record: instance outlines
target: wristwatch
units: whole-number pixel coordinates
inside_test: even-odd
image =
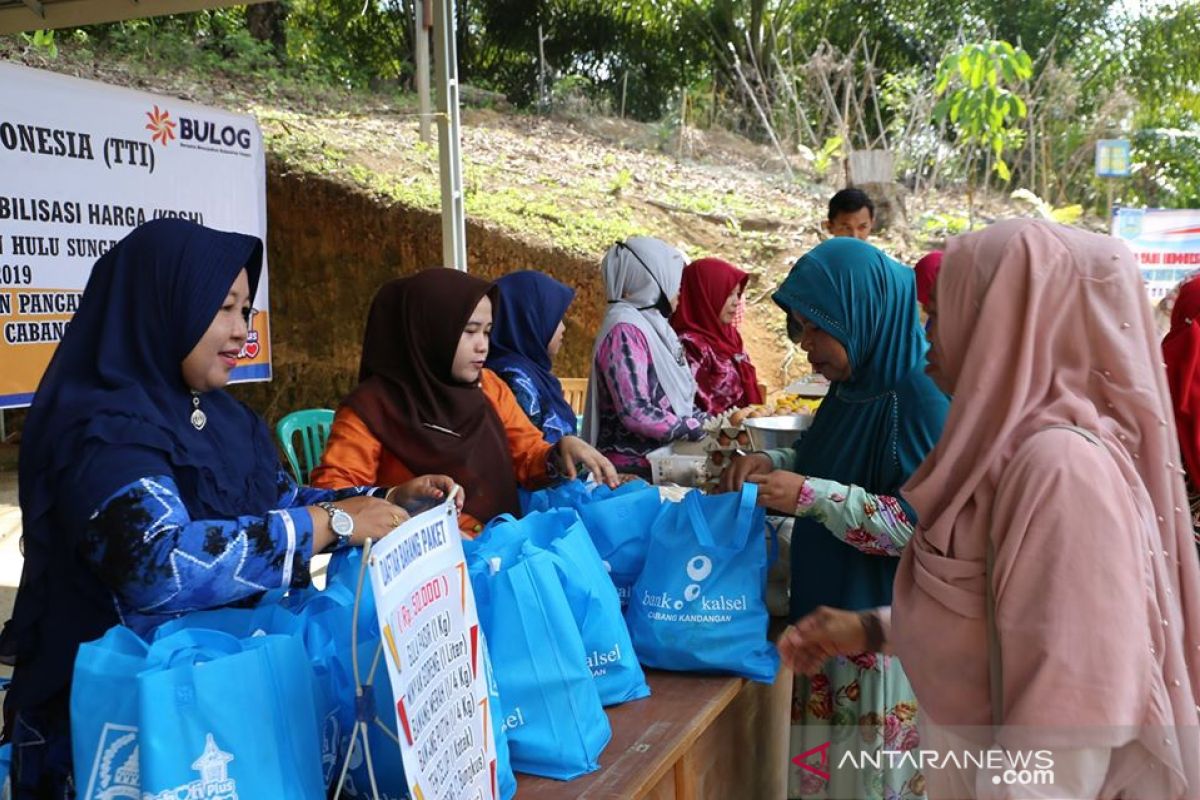
[[[336,544],[335,549],[340,549],[349,546],[354,529],[354,521],[351,515],[330,502],[320,502],[316,504],[330,515],[330,526],[336,538]]]

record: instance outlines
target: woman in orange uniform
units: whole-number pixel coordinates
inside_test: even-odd
[[[583,440],[571,435],[550,446],[524,413],[504,381],[484,366],[498,290],[495,284],[456,270],[437,268],[386,283],[376,294],[368,317],[358,387],[345,399],[337,413],[323,459],[310,478],[314,486],[329,488],[379,484],[380,480],[402,483],[419,475],[449,475],[466,491],[460,527],[470,537],[498,513],[519,513],[518,486],[534,489],[557,477],[575,478],[578,464],[609,485],[616,485],[616,472],[611,463]]]

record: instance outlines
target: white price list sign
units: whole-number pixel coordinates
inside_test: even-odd
[[[495,800],[497,793],[496,759],[479,622],[460,537],[454,499],[416,516],[376,544],[370,551],[368,566],[383,638],[386,644],[388,673],[396,703],[395,711],[406,777],[413,800]]]

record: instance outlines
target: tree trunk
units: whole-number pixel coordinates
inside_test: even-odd
[[[967,162],[967,188],[968,210],[968,222],[967,233],[972,232],[974,228],[975,175],[974,171],[976,158],[974,147],[972,144],[972,149]]]
[[[246,22],[248,31],[258,41],[270,44],[277,61],[281,63],[285,61],[287,47],[285,22],[288,12],[286,0],[272,0],[246,6]]]
[[[469,34],[468,21],[468,9],[467,0],[443,0],[452,4],[452,8],[456,9],[456,48],[458,60],[458,77],[460,84],[468,82],[473,76],[470,68],[472,64],[471,42]]]
[[[767,79],[768,67],[764,60],[765,52],[763,29],[763,25],[765,10],[765,0],[752,0],[750,12],[750,23],[747,31],[748,55],[753,65],[760,74],[760,80],[765,83]]]

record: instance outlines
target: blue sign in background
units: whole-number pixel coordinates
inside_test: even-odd
[[[1103,139],[1096,142],[1096,160],[1095,169],[1097,177],[1128,177],[1131,173],[1131,148],[1130,141],[1126,139]]]

